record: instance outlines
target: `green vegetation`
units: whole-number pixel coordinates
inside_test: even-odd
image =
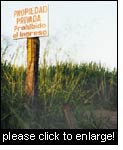
[[[96,114],[95,109],[117,110],[117,73],[116,69],[110,71],[104,67],[100,66],[102,65],[91,62],[92,63],[84,63],[79,65],[68,63],[57,62],[55,66],[47,66],[46,61],[39,67],[39,74],[38,87],[39,93],[37,97],[37,109],[35,112],[33,109],[31,100],[26,96],[25,91],[25,83],[26,71],[23,66],[21,67],[15,67],[14,65],[8,64],[4,62],[1,63],[1,128],[22,128],[53,129],[68,128],[64,116],[62,107],[64,103],[68,103],[72,105],[74,114],[79,128],[87,129],[92,128],[105,128],[108,121],[108,118]]]

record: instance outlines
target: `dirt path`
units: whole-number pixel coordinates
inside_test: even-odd
[[[82,128],[86,128],[86,123],[87,125],[87,127],[89,123],[91,127],[92,125],[92,128],[107,129],[117,129],[117,111],[108,110],[103,108],[99,109],[94,109],[94,108],[92,109],[86,109],[81,112],[82,118],[82,120],[81,120],[84,124],[85,125],[81,124]],[[63,107],[64,115],[69,128],[71,129],[74,128],[78,128],[77,121],[72,111],[72,109],[70,105],[71,104],[65,104]]]
[[[109,129],[117,129],[117,111],[114,111],[102,109],[101,110],[97,110],[95,111],[98,116],[100,115],[100,116],[106,120],[106,122],[104,126],[104,128]]]

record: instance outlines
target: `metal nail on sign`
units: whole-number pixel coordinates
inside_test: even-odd
[[[12,34],[13,38],[14,39],[25,38],[29,37],[33,37],[48,36],[48,5],[43,5],[35,7],[20,9],[18,9],[14,11],[14,23],[13,36]]]

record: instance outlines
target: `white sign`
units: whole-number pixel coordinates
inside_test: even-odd
[[[12,34],[13,38],[14,39],[25,38],[29,37],[33,37],[48,36],[48,5],[43,5],[39,6],[30,8],[19,9],[14,11],[14,23],[13,36]]]

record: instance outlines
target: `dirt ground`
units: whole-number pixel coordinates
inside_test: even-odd
[[[101,110],[97,110],[95,111],[98,116],[100,116],[106,120],[106,122],[104,126],[105,129],[117,129],[117,111],[113,111],[104,109],[99,109]]]

